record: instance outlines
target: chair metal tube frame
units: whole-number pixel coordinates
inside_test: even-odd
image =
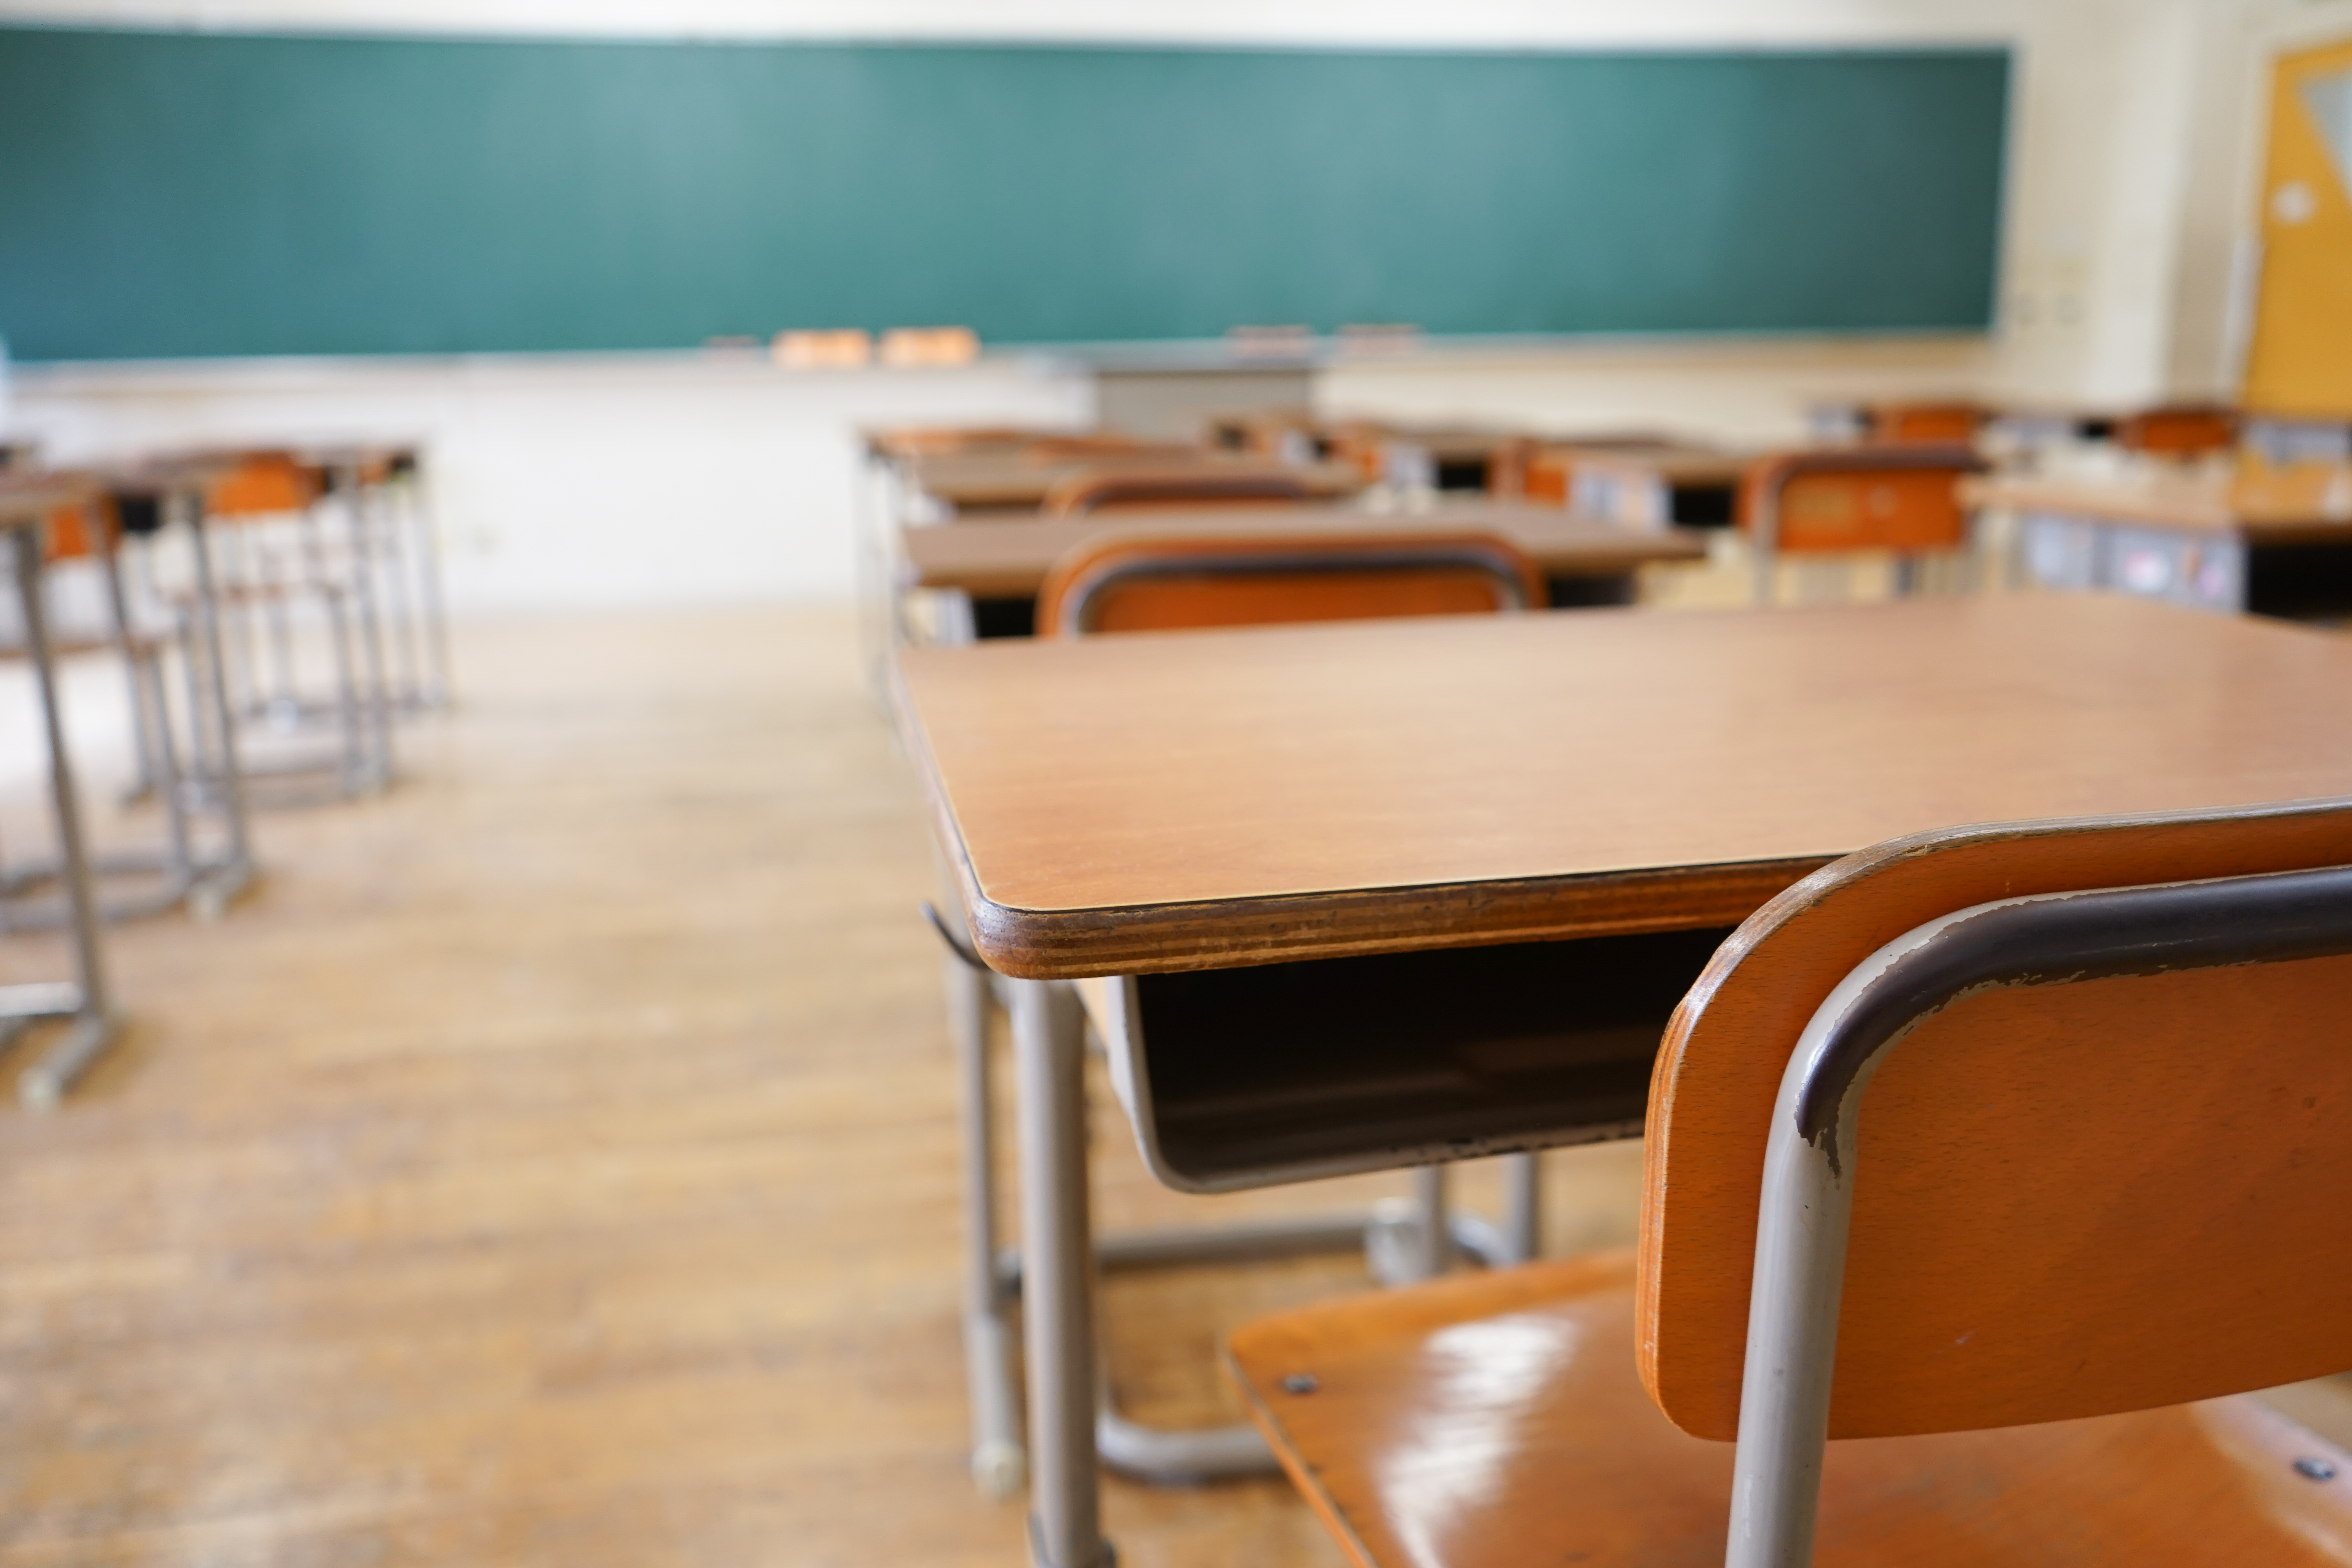
[[[1986,990],[2352,954],[2352,867],[2105,890],[2042,895],[1979,904],[1918,927],[1881,948],[1852,971],[1813,1014],[1784,1071],[1768,1141],[1738,1433],[1727,1568],[1803,1568],[1810,1564],[1829,1415],[1854,1182],[1859,1109],[1869,1080],[1890,1051],[1927,1018],[1962,998]]]
[[[32,654],[50,759],[50,781],[76,976],[70,987],[49,984],[0,988],[0,1019],[19,1028],[30,1019],[64,1016],[74,1020],[68,1036],[19,1077],[19,1096],[28,1109],[49,1109],[112,1042],[119,1032],[98,933],[98,915],[90,888],[78,798],[72,778],[40,584],[43,566],[39,526],[29,521],[6,527],[26,638]]]

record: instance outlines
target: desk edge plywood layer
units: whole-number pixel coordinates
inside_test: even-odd
[[[2171,647],[2175,670],[2212,665],[2236,680],[2286,681],[2262,708],[2292,708],[2293,722],[2265,716],[2266,741],[2240,764],[2199,766],[2216,733],[2217,688],[2203,691],[2205,716],[2151,752],[2082,773],[2063,768],[2022,788],[1919,793],[1916,777],[1899,812],[1832,803],[1783,812],[1756,831],[1707,831],[1620,845],[1532,846],[1517,869],[1488,850],[1454,856],[1463,874],[1444,876],[1442,855],[1367,856],[1352,875],[1261,860],[1237,876],[1081,874],[1065,878],[1066,902],[1032,897],[1054,885],[1030,878],[989,893],[1003,874],[982,875],[915,692],[934,680],[954,679],[928,694],[940,700],[992,661],[988,648],[918,650],[893,671],[894,695],[908,750],[979,952],[999,972],[1025,979],[1160,973],[1354,954],[1736,925],[1777,893],[1838,857],[1908,830],[1911,816],[1930,826],[2228,805],[2341,794],[2352,784],[2352,747],[2310,747],[2315,719],[2297,695],[2335,680],[2352,648],[2325,634],[2209,617],[2098,595],[1803,612],[1727,612],[1703,617],[1601,611],[1653,647],[1697,638],[1721,656],[1791,635],[1839,655],[1855,635],[1908,621],[1934,636],[1919,647],[1965,654],[1990,635],[2023,639],[2018,651],[2034,657],[2088,638],[2104,647],[2097,679],[2138,668],[2137,649]],[[1318,635],[1317,662],[1333,666],[1383,641],[1431,650],[1441,637],[1475,638],[1466,651],[1482,658],[1516,650],[1523,636],[1503,626],[1431,624]],[[2101,687],[2062,683],[2023,715],[2072,763],[2113,738],[2084,731],[2083,700],[2100,701]],[[1259,633],[1193,633],[1133,650],[1155,662],[1181,650],[1186,670],[1213,650],[1233,669],[1277,647]],[[998,761],[994,787],[1026,789],[1002,763],[1036,738],[1017,727],[983,742]],[[2159,684],[2107,717],[2122,725],[2194,696]],[[1166,888],[1167,898],[1101,899],[1121,882]],[[1041,648],[1003,652],[1028,665],[1078,657]],[[1532,646],[1547,649],[1577,628],[1562,625]],[[1812,773],[1780,776],[1809,799]],[[1381,876],[1411,866],[1440,869],[1438,876]],[[1100,696],[1107,677],[1095,673],[1083,689]],[[1022,701],[1055,684],[1028,681]],[[1124,657],[1111,674],[1144,668]],[[1828,625],[1852,618],[1853,635]]]

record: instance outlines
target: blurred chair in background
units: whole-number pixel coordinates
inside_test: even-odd
[[[1747,475],[1739,496],[1739,522],[1754,555],[1753,597],[1759,605],[1776,601],[1779,565],[1784,557],[1818,558],[1878,553],[1893,555],[1893,591],[1899,596],[1917,590],[1924,559],[1966,552],[1970,541],[1969,514],[1956,493],[1959,479],[1986,467],[1972,447],[1934,444],[1891,443],[1846,448],[1816,448],[1776,455],[1758,461]]]

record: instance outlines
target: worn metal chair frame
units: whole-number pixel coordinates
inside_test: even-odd
[[[962,1091],[966,1216],[964,1336],[972,1426],[971,1474],[985,1496],[1009,1497],[1027,1477],[1046,1495],[1041,1517],[1065,1518],[1069,1499],[1092,1490],[1094,1462],[1153,1484],[1183,1485],[1279,1472],[1279,1464],[1259,1433],[1247,1424],[1190,1431],[1157,1430],[1122,1415],[1094,1370],[1095,1328],[1071,1302],[1093,1298],[1090,1282],[1073,1295],[1072,1270],[1180,1266],[1363,1250],[1374,1277],[1388,1284],[1408,1284],[1441,1274],[1458,1254],[1497,1268],[1535,1258],[1540,1232],[1540,1163],[1532,1152],[1506,1155],[1506,1211],[1501,1226],[1450,1211],[1446,1164],[1415,1167],[1412,1199],[1363,1212],[1097,1236],[1083,1265],[1039,1250],[1002,1248],[996,1222],[995,1106],[986,1042],[991,1008],[1002,1008],[1015,1025],[1017,1058],[1026,1059],[1023,998],[1049,1016],[1053,1051],[1090,1045],[1108,1057],[1115,1083],[1132,1085],[1139,1077],[1140,1030],[1125,1016],[1100,1030],[1087,1026],[1073,986],[1009,981],[987,969],[961,930],[928,905],[925,911],[950,952],[944,976]],[[1110,561],[1067,580],[1054,632],[1088,636],[1102,595],[1123,584],[1165,577],[1471,569],[1489,578],[1506,611],[1525,611],[1530,600],[1519,557],[1500,542],[1468,535],[1457,541],[1409,540],[1188,553],[1180,558]],[[1056,1069],[1031,1063],[1020,1068],[1023,1236],[1090,1235],[1085,1187],[1083,1080],[1074,1102]],[[1075,1457],[1056,1436],[1067,1428],[1033,1404],[1029,1425],[1037,1461],[1024,1445],[1010,1311],[1016,1300],[1024,1305],[1033,1400],[1041,1382],[1060,1391],[1045,1403],[1090,1402],[1091,1451]]]
[[[1859,1109],[1872,1074],[1919,1023],[1965,996],[1986,990],[2352,954],[2352,868],[2333,868],[2108,890],[2042,895],[1979,904],[1915,928],[1857,965],[1811,1016],[1783,1076],[1769,1131],[1739,1413],[1727,1568],[1802,1568],[1810,1563],[1827,1433],[1848,1235],[1855,1184]]]
[[[1865,469],[1891,471],[1949,468],[1969,472],[1981,471],[1985,462],[1973,447],[1942,444],[1889,444],[1794,453],[1770,460],[1757,491],[1757,512],[1748,530],[1748,542],[1754,559],[1752,586],[1754,603],[1768,606],[1776,601],[1776,569],[1783,552],[1780,547],[1780,509],[1784,492],[1792,480],[1812,474]],[[1916,590],[1920,554],[1908,552],[1896,553],[1895,594],[1902,597]]]

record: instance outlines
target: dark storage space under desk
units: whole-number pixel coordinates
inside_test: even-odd
[[[1150,1126],[1139,1129],[1164,1171],[1192,1187],[1218,1190],[1639,1133],[1653,1060],[1672,1012],[1729,930],[1714,929],[1332,959],[1135,978],[1134,984]]]

